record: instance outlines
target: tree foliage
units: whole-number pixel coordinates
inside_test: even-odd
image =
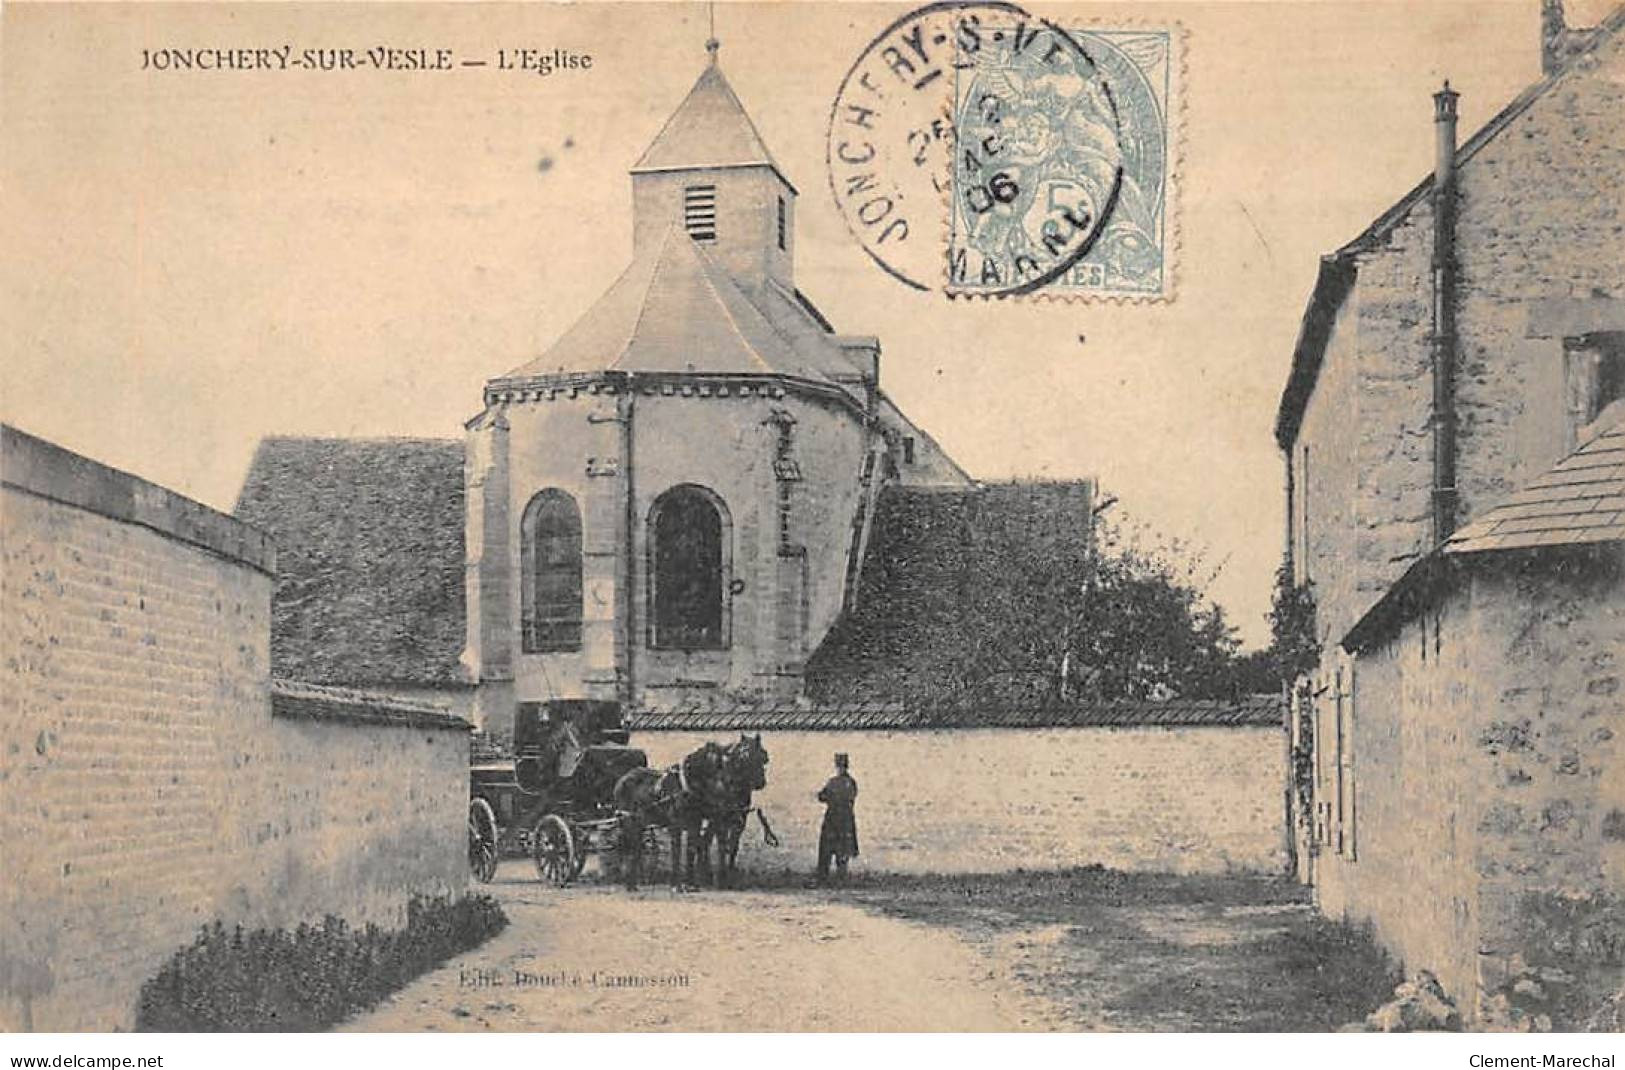
[[[859,611],[846,621],[808,670],[813,697],[826,701],[885,700],[952,705],[1007,704],[1025,706],[1122,699],[1229,698],[1258,689],[1277,690],[1259,657],[1241,657],[1234,627],[1206,592],[1215,574],[1198,549],[1178,540],[1165,540],[1143,526],[1097,521],[1092,542],[1085,525],[1057,526],[1040,510],[1011,509],[1008,502],[970,504],[940,496],[934,500],[907,500],[883,518],[883,551],[865,576]]]

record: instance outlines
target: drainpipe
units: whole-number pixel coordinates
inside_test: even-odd
[[[635,412],[636,383],[634,374],[624,373],[620,378],[617,389],[617,411],[620,433],[624,535],[619,541],[622,604],[620,638],[623,645],[624,678],[621,682],[621,702],[623,711],[631,711],[637,699],[636,664],[638,643],[636,581],[636,513],[633,421]]]
[[[1433,188],[1434,233],[1432,263],[1433,294],[1431,343],[1433,456],[1432,461],[1432,545],[1441,545],[1453,531],[1457,509],[1456,457],[1455,365],[1457,344],[1455,318],[1455,231],[1457,204],[1456,173],[1456,130],[1458,94],[1446,83],[1435,96],[1436,164]]]

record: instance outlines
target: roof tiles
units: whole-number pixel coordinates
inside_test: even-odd
[[[540,357],[497,378],[496,383],[556,374],[608,370],[639,373],[776,374],[827,383],[854,371],[835,339],[795,321],[806,314],[786,302],[774,302],[770,292],[755,298],[745,292],[711,256],[674,225],[661,241],[638,259],[572,327]]]
[[[1625,537],[1625,421],[1618,421],[1580,445],[1575,451],[1514,494],[1457,531],[1444,546],[1446,554],[1462,554],[1486,551],[1611,541]]]
[[[927,708],[885,703],[816,707],[739,703],[716,706],[689,705],[666,709],[632,711],[626,716],[627,727],[635,731],[860,731],[966,729],[990,728],[1031,729],[1066,727],[1106,727],[1275,726],[1283,723],[1284,707],[1279,696],[1257,695],[1234,700],[1206,700],[1125,701],[1036,708],[1013,707]]]
[[[750,118],[718,66],[713,62],[702,73],[689,93],[632,169],[633,173],[652,171],[755,165],[777,167]]]

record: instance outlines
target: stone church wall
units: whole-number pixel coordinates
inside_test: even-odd
[[[462,721],[368,697],[297,688],[272,695],[269,685],[269,625],[273,559],[269,545],[255,529],[140,480],[5,428],[3,443],[4,582],[0,589],[0,642],[5,652],[0,760],[0,838],[5,854],[0,909],[0,1029],[101,1030],[131,1026],[139,986],[206,924],[292,925],[333,913],[357,921],[392,922],[412,894],[460,889],[466,882],[467,736]]]
[[[573,495],[582,511],[584,611],[582,651],[526,655],[515,642],[511,655],[513,694],[482,702],[485,726],[502,732],[513,702],[584,696],[614,697],[617,665],[616,617],[626,603],[617,569],[628,471],[632,477],[633,671],[646,705],[670,705],[718,694],[798,691],[802,663],[839,613],[865,442],[860,422],[835,404],[796,396],[744,398],[639,392],[634,401],[630,465],[623,459],[614,395],[564,391],[555,398],[509,405],[504,413],[507,430],[475,430],[470,493],[471,615],[484,686],[494,679],[494,646],[518,634],[520,584],[498,579],[520,575],[520,527],[526,505],[539,491],[553,486]],[[648,644],[648,517],[658,496],[681,484],[697,484],[720,498],[727,512],[728,544],[725,607],[729,644],[725,650],[654,650]],[[787,547],[780,543],[775,409],[793,417],[792,450],[801,478],[791,483]],[[489,568],[493,554],[506,570]]]
[[[1284,742],[1280,726],[1222,726],[916,730],[764,731],[762,740],[769,753],[768,788],[755,796],[782,842],[778,849],[767,848],[754,821],[743,842],[741,865],[761,871],[812,871],[822,810],[814,795],[832,773],[832,754],[848,752],[860,790],[857,809],[863,870],[902,873],[969,873],[1100,865],[1126,870],[1188,873],[1281,872],[1284,866]],[[727,743],[737,732],[642,731],[632,741],[648,751],[652,765],[672,764],[710,738]]]

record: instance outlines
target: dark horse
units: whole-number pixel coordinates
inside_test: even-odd
[[[647,827],[665,827],[670,831],[673,887],[689,886],[695,886],[695,866],[701,847],[701,828],[706,815],[718,805],[724,789],[722,775],[725,749],[710,741],[665,771],[636,767],[617,779],[612,796],[617,810],[621,812],[622,867],[627,889],[635,889],[641,876],[644,832]],[[686,864],[683,849],[687,845]]]
[[[718,847],[717,867],[712,873],[715,886],[722,887],[731,882],[736,871],[739,845],[751,811],[752,793],[766,788],[766,767],[770,759],[759,735],[751,736],[741,734],[739,741],[723,749],[722,790],[715,806],[708,813],[701,840],[701,854],[709,868],[711,841],[716,840]],[[763,819],[763,828],[772,843],[775,839]]]

